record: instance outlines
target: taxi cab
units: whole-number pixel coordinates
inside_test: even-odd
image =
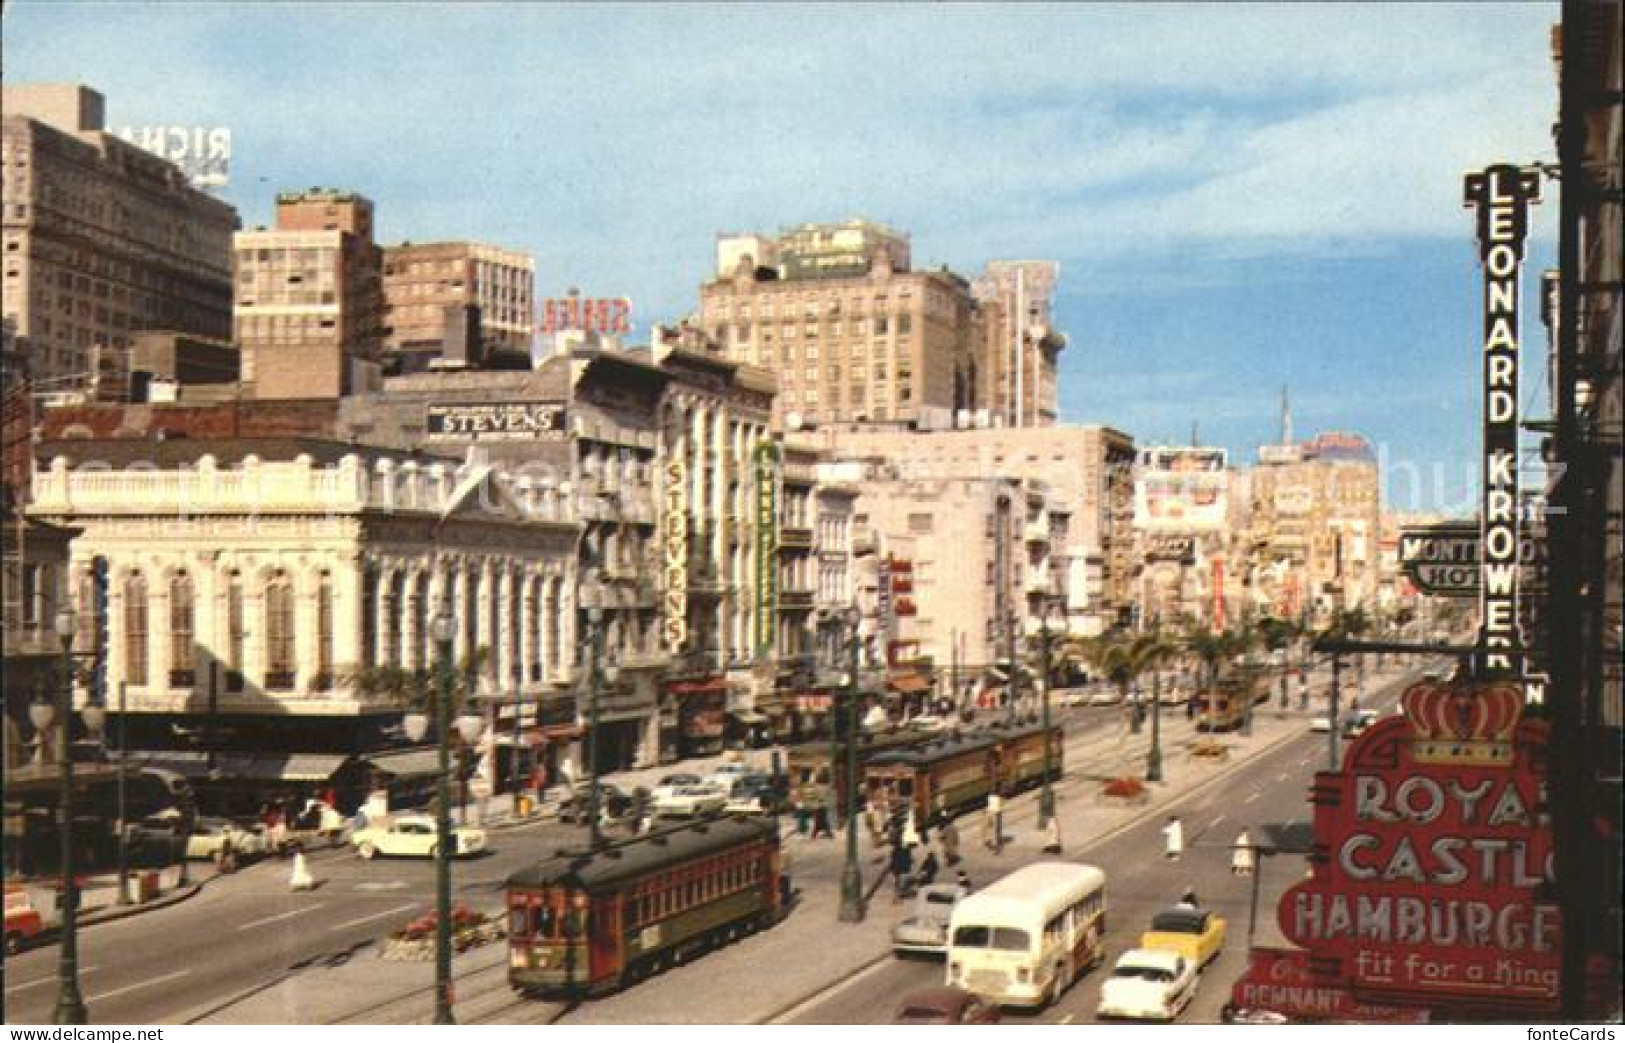
[[[44,931],[44,918],[33,906],[27,891],[21,885],[6,885],[4,902],[4,950],[7,956],[14,955]]]

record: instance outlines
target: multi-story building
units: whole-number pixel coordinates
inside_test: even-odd
[[[857,222],[836,226],[803,226],[785,233],[776,243],[778,267],[768,267],[754,251],[761,248],[762,237],[732,236],[718,240],[719,273],[702,287],[699,322],[717,352],[729,360],[774,370],[779,384],[775,423],[794,417],[818,423],[922,423],[943,429],[952,425],[955,410],[967,407],[976,336],[969,283],[949,271],[911,272],[906,240],[878,226]]]
[[[568,495],[502,468],[317,439],[139,439],[43,442],[30,516],[82,530],[72,545],[71,576],[83,652],[97,651],[98,629],[106,634],[105,679],[127,710],[128,740],[133,749],[166,750],[188,735],[195,753],[354,755],[386,747],[405,707],[376,677],[381,667],[428,670],[433,663],[430,621],[443,606],[455,617],[454,655],[460,662],[484,648],[493,674],[540,680],[572,647],[562,614],[548,609],[573,588],[579,527]],[[107,615],[97,619],[94,574],[98,564],[107,570]]]
[[[333,190],[314,189],[278,195],[275,229],[240,232],[234,237],[235,267],[234,335],[241,351],[241,377],[246,397],[262,399],[333,398],[376,388],[382,339],[381,251],[373,240],[373,205],[364,195]]]
[[[86,390],[100,371],[121,372],[135,330],[159,328],[223,340],[231,336],[231,238],[239,223],[234,208],[190,186],[179,167],[104,131],[104,100],[98,92],[79,85],[5,85],[0,150],[4,195],[0,234],[3,238],[3,292],[0,307],[28,356],[38,391]]]
[[[991,261],[982,275],[972,281],[972,291],[978,304],[978,354],[969,380],[974,397],[962,407],[976,413],[985,410],[1007,428],[1053,425],[1058,419],[1057,365],[1060,352],[1066,345],[1066,337],[1053,328],[1052,304],[1059,265],[1049,261]]]
[[[662,698],[662,753],[667,758],[720,750],[732,718],[736,734],[760,728],[775,687],[771,663],[780,630],[772,590],[784,580],[777,550],[777,512],[763,513],[761,481],[780,467],[776,452],[768,450],[775,383],[772,375],[759,367],[727,361],[709,352],[693,349],[694,331],[657,341],[654,358],[670,382],[660,412],[662,459],[661,534],[665,606],[662,641],[673,658]],[[776,457],[769,467],[757,464],[766,451]]]
[[[526,484],[568,498],[581,533],[572,547],[572,586],[544,589],[542,610],[559,618],[567,644],[542,678],[494,672],[490,682],[505,705],[539,705],[548,737],[556,742],[575,736],[576,713],[586,711],[591,614],[599,615],[603,655],[621,669],[618,677],[599,692],[599,766],[607,771],[657,763],[660,746],[660,682],[669,659],[662,637],[657,506],[661,489],[659,407],[668,380],[647,355],[582,346],[569,355],[551,357],[533,371],[475,370],[422,372],[386,378],[379,393],[345,398],[340,407],[337,435],[385,445],[459,455],[472,453],[512,470]],[[554,766],[583,764],[578,747],[562,750]]]
[[[1299,445],[1267,447],[1250,478],[1254,561],[1254,596],[1260,608],[1278,616],[1322,622],[1335,610],[1362,607],[1375,612],[1382,583],[1380,477],[1369,443],[1357,435],[1330,432]]]
[[[1027,654],[1026,637],[1037,632],[1043,607],[1063,599],[1063,564],[1050,559],[1060,540],[1065,541],[1065,510],[1042,482],[1012,477],[915,477],[900,463],[850,458],[820,465],[820,481],[857,489],[853,520],[856,552],[869,558],[859,582],[866,632],[874,634],[881,648],[897,642],[916,646],[915,659],[932,663],[945,686],[945,664],[957,663],[961,679],[1003,683],[1011,660]],[[877,572],[897,560],[908,563],[908,604],[905,611],[888,614],[876,595],[882,585]]]
[[[530,254],[475,242],[446,242],[438,243],[407,243],[385,248],[383,258],[385,356],[405,355],[438,357],[448,338],[448,317],[470,307],[478,308],[479,345],[486,359],[510,359],[529,367],[535,330],[534,259]]]
[[[1224,629],[1233,610],[1239,615],[1239,607],[1226,590],[1226,580],[1233,566],[1230,487],[1234,478],[1227,468],[1227,453],[1218,447],[1147,447],[1139,451],[1134,480],[1134,521],[1140,565],[1137,596],[1139,618],[1145,625],[1157,620],[1166,625],[1181,619],[1200,621],[1215,629]]]
[[[917,432],[875,429],[831,429],[820,433],[824,448],[834,459],[876,459],[891,462],[907,475],[934,479],[1006,476],[1045,483],[1052,504],[1069,516],[1064,545],[1054,560],[1067,562],[1059,589],[1064,593],[1068,630],[1092,635],[1126,620],[1135,597],[1132,464],[1135,458],[1132,438],[1113,429],[1099,426],[1054,426]]]

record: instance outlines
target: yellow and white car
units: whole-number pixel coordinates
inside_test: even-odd
[[[398,816],[388,823],[361,829],[352,834],[351,842],[357,854],[365,860],[379,855],[401,857],[433,857],[437,854],[439,838],[434,817],[415,814]],[[486,849],[486,836],[483,830],[466,827],[453,827],[452,834],[454,845],[450,852],[454,857],[475,855]]]

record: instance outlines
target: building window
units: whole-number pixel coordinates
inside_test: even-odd
[[[320,576],[317,592],[316,609],[316,656],[312,689],[326,692],[332,687],[333,677],[332,647],[333,643],[333,589],[331,575],[324,571]]]
[[[240,573],[234,570],[229,574],[227,588],[227,632],[228,654],[227,691],[240,692],[243,687],[245,628],[244,597]]]
[[[378,576],[375,570],[369,568],[363,573],[361,603],[362,618],[361,625],[361,646],[360,665],[363,669],[379,665],[378,650]]]
[[[265,592],[266,658],[265,687],[270,690],[288,690],[293,688],[295,679],[294,612],[292,585],[285,572],[278,571],[267,586]]]
[[[124,593],[125,661],[125,675],[128,683],[137,686],[148,685],[148,610],[146,581],[140,573],[133,573],[126,580]]]
[[[196,683],[194,660],[195,616],[194,594],[192,580],[183,570],[172,579],[170,589],[170,640],[169,687],[174,688],[189,688]]]

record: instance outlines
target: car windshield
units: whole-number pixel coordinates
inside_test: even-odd
[[[986,948],[1007,951],[1026,951],[1031,947],[1028,932],[1012,928],[977,926],[962,926],[955,931],[953,944],[957,947],[968,948]]]
[[[1113,974],[1113,978],[1142,980],[1165,983],[1172,981],[1174,977],[1173,973],[1163,968],[1129,965],[1117,967]]]

